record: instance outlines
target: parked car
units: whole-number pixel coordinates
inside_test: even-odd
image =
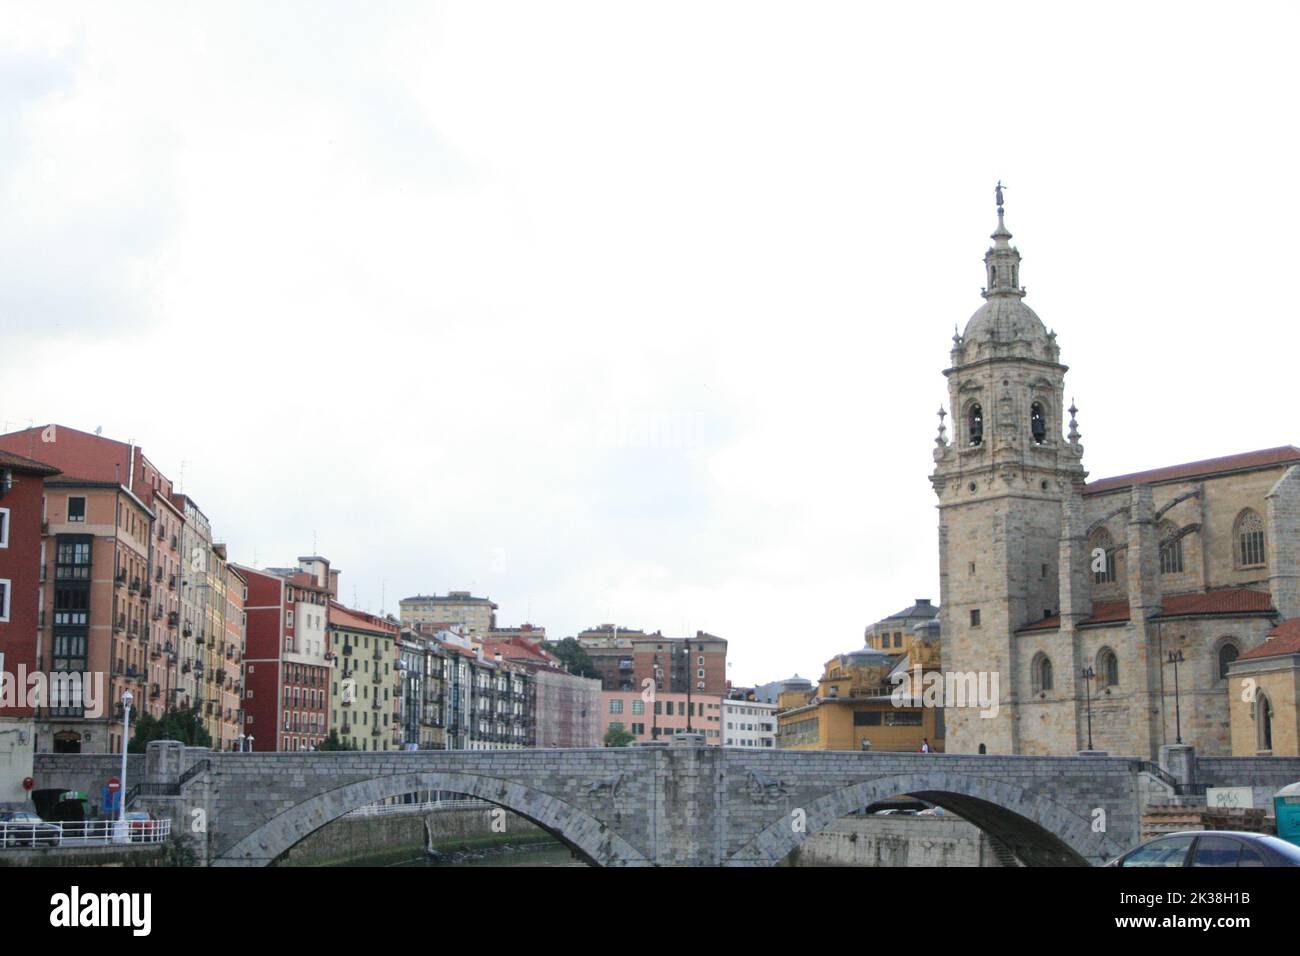
[[[1183,831],[1162,836],[1149,841],[1108,862],[1107,866],[1128,867],[1300,867],[1300,847],[1271,835],[1236,831]]]
[[[159,823],[149,811],[129,811],[125,816],[125,821],[127,825],[129,840],[133,842],[147,842],[154,838],[159,828]]]
[[[5,846],[14,847],[48,846],[59,845],[62,831],[58,825],[45,822],[36,814],[29,811],[11,811],[0,814],[0,838]]]

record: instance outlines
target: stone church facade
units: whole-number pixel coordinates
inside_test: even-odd
[[[985,303],[953,339],[948,379],[951,438],[942,408],[931,481],[939,501],[940,589],[945,671],[996,673],[1000,687],[996,716],[983,716],[977,707],[947,708],[947,751],[1061,755],[1089,749],[1156,758],[1160,747],[1181,740],[1207,755],[1232,753],[1231,719],[1254,720],[1253,707],[1231,711],[1234,660],[1259,647],[1280,621],[1300,615],[1300,449],[1288,446],[1088,482],[1074,407],[1065,408],[1064,373],[1056,338],[1026,304],[1019,282],[1020,259],[999,207],[993,246],[986,253]],[[1237,739],[1264,739],[1240,729]],[[1069,414],[1068,434],[1059,425]]]

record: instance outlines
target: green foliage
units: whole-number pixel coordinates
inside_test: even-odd
[[[357,749],[355,745],[350,742],[340,740],[336,729],[331,729],[327,737],[315,748],[319,751],[352,751]]]
[[[595,667],[585,649],[574,637],[567,637],[557,642],[543,642],[543,647],[559,659],[571,674],[584,677],[600,679],[601,675]]]
[[[148,743],[157,740],[178,740],[189,746],[202,747],[212,747],[212,737],[204,727],[198,707],[168,709],[160,719],[143,713],[135,723],[135,730],[129,745],[130,753],[145,753]]]
[[[165,845],[164,858],[164,865],[174,867],[189,867],[198,865],[198,856],[193,837],[187,834],[181,834],[173,833]]]
[[[615,724],[610,726],[605,735],[604,740],[605,747],[626,747],[631,745],[636,739],[634,735],[621,726]]]

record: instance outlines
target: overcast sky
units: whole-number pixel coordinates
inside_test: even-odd
[[[343,570],[342,598],[373,610],[411,593],[469,589],[497,600],[502,624],[539,623],[559,637],[607,620],[675,635],[700,628],[727,638],[736,683],[815,675],[829,656],[861,646],[864,625],[938,591],[935,498],[927,480],[952,333],[978,306],[999,178],[1030,304],[1058,334],[1092,477],[1300,441],[1294,422],[1300,205],[1295,4],[1078,4],[1073,15],[1047,4],[410,3],[2,4],[0,12],[0,425],[57,422],[135,442],[201,504],[237,561],[280,566],[316,548]]]

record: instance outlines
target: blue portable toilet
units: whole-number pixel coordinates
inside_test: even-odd
[[[1278,837],[1300,847],[1300,781],[1281,788],[1274,796],[1274,804]]]

